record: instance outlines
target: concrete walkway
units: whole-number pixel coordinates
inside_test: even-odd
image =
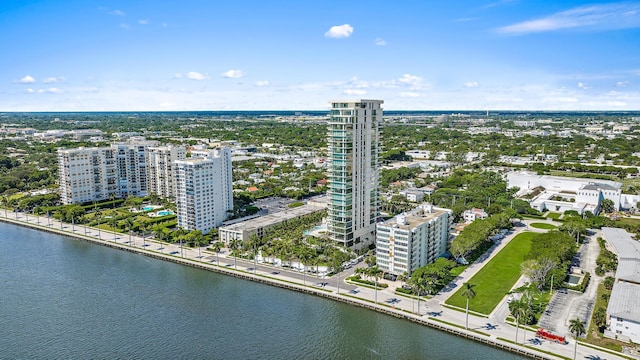
[[[442,293],[427,301],[421,301],[418,310],[418,301],[395,293],[395,288],[401,284],[395,283],[387,288],[376,291],[365,286],[353,285],[344,283],[344,278],[353,272],[354,268],[329,278],[322,278],[264,264],[258,264],[229,256],[229,249],[224,249],[219,255],[205,250],[182,247],[178,244],[159,243],[155,240],[100,230],[79,225],[65,224],[51,218],[33,216],[22,213],[16,214],[10,211],[4,212],[0,209],[0,220],[89,240],[106,245],[224,273],[301,291],[365,307],[399,317],[438,328],[500,347],[509,347],[525,352],[530,356],[541,358],[573,358],[574,340],[567,335],[568,344],[556,344],[544,340],[539,343],[533,343],[533,332],[527,332],[524,348],[521,335],[517,346],[511,343],[515,340],[516,331],[515,327],[504,323],[493,323],[494,319],[469,314],[469,330],[464,329],[465,313],[441,306],[441,302],[450,296],[452,291]],[[473,264],[454,283],[461,284],[474,274],[518,233],[524,231],[526,227],[518,229],[504,239],[491,253],[487,258]],[[621,359],[623,358],[605,351],[579,345],[577,359]],[[521,327],[519,334],[524,334]]]

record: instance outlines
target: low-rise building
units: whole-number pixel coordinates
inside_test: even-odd
[[[543,175],[527,171],[520,171],[507,174],[507,188],[519,188],[516,195],[530,202],[531,207],[541,212],[548,211],[564,212],[568,210],[574,210],[581,214],[587,211],[598,214],[602,200],[608,199],[613,202],[615,210],[620,210],[626,203],[621,191],[621,183],[607,180],[575,178]]]
[[[434,207],[428,204],[422,204],[410,212],[398,215],[391,219],[376,225],[376,265],[385,272],[397,275],[405,273],[409,274],[421,267],[433,262],[447,251],[448,240],[453,219],[452,210]]]
[[[635,343],[640,342],[640,306],[637,305],[640,298],[640,243],[634,240],[628,232],[623,229],[602,227],[602,231],[607,242],[618,257],[618,266],[615,276],[615,280],[607,309],[607,328],[604,332],[605,336]]]
[[[463,213],[463,218],[465,222],[469,223],[474,221],[477,219],[486,219],[488,216],[484,209],[478,208],[473,208],[470,210],[465,210]]]
[[[261,238],[267,229],[275,225],[280,224],[299,217],[312,214],[321,211],[325,211],[327,207],[326,200],[323,207],[321,200],[317,200],[312,203],[263,216],[225,225],[219,228],[218,236],[220,240],[228,244],[231,240],[239,240],[243,242],[247,241],[252,235],[256,235]]]

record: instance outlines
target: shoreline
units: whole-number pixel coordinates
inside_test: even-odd
[[[168,261],[242,279],[316,296],[356,306],[426,326],[487,345],[527,357],[535,359],[551,359],[560,358],[559,354],[555,356],[520,346],[516,346],[509,342],[494,338],[487,334],[473,330],[468,330],[431,318],[409,312],[386,305],[343,293],[338,294],[331,290],[296,283],[292,281],[286,281],[267,276],[251,273],[241,270],[235,270],[230,267],[185,258],[167,253],[162,253],[116,242],[96,238],[87,235],[53,227],[46,224],[42,225],[6,217],[0,215],[0,221],[11,224],[73,238],[79,240],[146,256],[160,260]]]

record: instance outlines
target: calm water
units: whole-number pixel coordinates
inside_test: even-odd
[[[0,223],[0,359],[130,359],[134,358],[175,359],[243,359],[264,358],[321,359],[518,359],[515,355],[408,322],[348,305],[145,257],[51,234]]]

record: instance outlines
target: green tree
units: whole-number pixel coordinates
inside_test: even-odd
[[[229,241],[228,247],[232,250],[232,254],[234,257],[234,267],[236,271],[237,269],[237,255],[238,257],[237,250],[241,247],[242,241],[239,239],[231,239],[233,240]]]
[[[377,293],[378,281],[381,276],[382,276],[383,272],[383,270],[378,268],[377,266],[374,266],[367,269],[369,275],[374,278],[375,303],[377,304]]]
[[[98,236],[101,241],[101,231],[100,224],[102,216],[103,215],[99,208],[96,207],[95,214],[96,219],[97,218]]]
[[[604,199],[601,204],[601,210],[608,214],[613,213],[615,210],[615,203],[610,199]]]
[[[578,338],[585,333],[585,327],[586,323],[579,318],[575,318],[575,319],[570,320],[569,329],[575,336],[574,356],[574,360],[576,359],[577,352]]]
[[[602,307],[600,307],[594,312],[593,316],[593,320],[596,326],[601,330],[606,326],[606,320],[607,318],[606,309]]]
[[[219,254],[221,250],[224,246],[224,243],[221,241],[217,241],[213,243],[211,247],[216,254],[216,261],[219,266]]]
[[[477,285],[466,282],[463,285],[463,291],[461,295],[466,298],[466,317],[465,328],[468,329],[468,319],[469,309],[468,311],[469,304],[469,300],[475,297],[476,293],[474,289],[473,288]]]
[[[529,309],[529,304],[522,298],[518,300],[514,300],[509,303],[509,310],[516,320],[516,325],[517,323],[515,342],[517,343],[519,327],[520,323],[527,317]]]

